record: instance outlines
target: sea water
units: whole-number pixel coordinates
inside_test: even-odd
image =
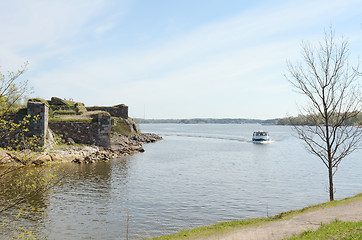
[[[31,218],[23,219],[19,223],[29,229],[34,229],[50,239],[127,239],[138,239],[175,233],[181,230],[233,220],[270,216],[286,211],[324,202],[329,200],[327,169],[319,159],[307,152],[302,142],[295,137],[290,127],[284,126],[270,126],[235,124],[141,124],[142,131],[156,133],[163,137],[163,141],[144,145],[145,152],[109,161],[90,164],[60,164],[61,171],[64,177],[60,184],[49,192],[39,197],[41,211],[30,212]],[[362,192],[362,152],[360,149],[343,160],[335,176],[336,199],[348,197]],[[269,131],[272,141],[268,144],[255,144],[251,142],[252,132],[259,130]]]

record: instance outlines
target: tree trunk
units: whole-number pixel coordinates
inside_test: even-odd
[[[334,195],[333,180],[333,173],[332,164],[330,161],[329,165],[329,169],[328,167],[329,173],[329,189],[330,201],[334,201]]]

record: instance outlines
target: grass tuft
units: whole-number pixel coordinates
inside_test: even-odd
[[[318,239],[322,240],[327,239],[362,239],[362,221],[356,222],[342,222],[337,219],[333,222],[328,224],[322,224],[320,228],[315,231],[311,230],[306,231],[299,235],[287,239],[291,240],[301,240],[314,239],[318,240]]]

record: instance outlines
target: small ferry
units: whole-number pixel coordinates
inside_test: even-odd
[[[262,131],[257,131],[253,133],[252,142],[255,143],[266,143],[270,141],[270,136],[268,132]]]

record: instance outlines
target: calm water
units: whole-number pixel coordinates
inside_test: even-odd
[[[38,197],[38,211],[31,213],[31,218],[19,219],[19,224],[25,225],[27,229],[37,229],[49,239],[125,239],[128,230],[130,239],[145,238],[174,233],[180,230],[230,220],[269,216],[285,211],[323,202],[328,201],[327,171],[322,162],[306,152],[301,142],[295,138],[289,127],[250,125],[187,125],[165,124],[141,124],[143,132],[159,133],[165,139],[157,143],[144,145],[146,152],[106,162],[85,165],[61,164],[60,168],[66,173],[62,183],[51,192]],[[336,198],[340,199],[362,192],[362,151],[354,153],[341,163],[340,168],[335,176]],[[263,145],[252,144],[250,140],[253,130],[269,130],[274,142]]]

